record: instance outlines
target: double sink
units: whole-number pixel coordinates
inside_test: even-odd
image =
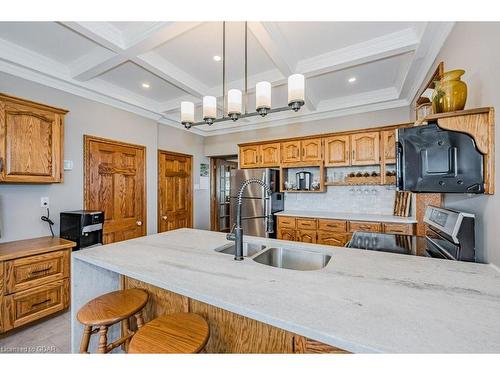
[[[294,270],[309,271],[322,269],[328,264],[331,258],[330,255],[299,249],[279,247],[267,247],[263,245],[249,242],[243,242],[243,255],[250,258],[254,261],[261,264],[278,268],[284,268]],[[224,254],[235,255],[235,244],[230,244],[214,250]]]

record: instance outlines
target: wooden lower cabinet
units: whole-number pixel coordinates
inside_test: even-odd
[[[383,233],[413,235],[415,232],[415,224],[399,223],[386,223],[362,221],[350,221],[334,219],[319,219],[282,216],[278,216],[278,221],[277,238],[284,240],[295,241],[309,243],[315,243],[324,245],[344,247],[351,238],[354,231],[359,231]]]
[[[317,236],[317,243],[325,245],[334,246],[344,247],[349,240],[349,235],[346,233],[341,233],[322,231],[318,231]]]
[[[9,242],[0,244],[0,334],[13,329],[66,309],[70,306],[70,267],[71,249],[75,246],[73,242],[51,237],[44,237],[33,239]]]
[[[343,350],[293,333],[231,312],[160,288],[131,278],[122,276],[122,285],[123,289],[138,287],[147,290],[150,296],[144,311],[144,317],[146,322],[151,320],[163,314],[178,312],[192,312],[200,315],[206,319],[210,327],[210,336],[203,352],[208,353],[272,354],[313,353],[348,353]]]
[[[317,234],[316,230],[297,230],[296,233],[296,241],[300,242],[309,243],[317,243]]]

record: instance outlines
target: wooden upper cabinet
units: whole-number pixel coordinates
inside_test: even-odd
[[[260,147],[261,161],[261,167],[274,167],[280,165],[280,143],[279,142],[275,143],[262,144]]]
[[[396,130],[381,131],[381,156],[385,163],[386,164],[396,164]]]
[[[349,166],[351,161],[350,158],[350,135],[345,135],[343,136],[337,136],[329,137],[325,138],[325,166],[331,167],[342,166]]]
[[[298,139],[294,141],[282,142],[281,145],[281,161],[284,163],[292,163],[301,161],[301,143]]]
[[[301,160],[302,162],[313,161],[321,161],[323,156],[322,147],[322,138],[316,138],[314,139],[308,139],[301,141],[301,145],[302,151]]]
[[[351,149],[352,147],[351,156],[351,165],[372,165],[380,163],[379,141],[380,133],[378,132],[368,132],[364,133],[359,133],[351,135]]]
[[[240,168],[254,168],[260,166],[260,145],[252,145],[248,146],[240,146]]]
[[[0,94],[0,181],[18,183],[52,183],[63,182],[63,138],[64,116],[67,111]]]
[[[240,168],[274,167],[278,167],[280,164],[280,142],[274,143],[268,143],[256,145],[240,146]]]

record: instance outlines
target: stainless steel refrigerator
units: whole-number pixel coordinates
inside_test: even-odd
[[[272,194],[271,199],[268,203],[272,214],[284,210],[284,194],[279,192],[279,169],[274,169],[266,168],[264,169],[236,169],[231,171],[230,194],[230,220],[232,228],[236,220],[237,198],[241,185],[247,180],[251,178],[257,178],[262,180],[271,188]],[[276,217],[274,217],[274,233],[270,234],[266,233],[266,229],[264,219],[255,217],[263,216],[266,211],[265,207],[266,201],[264,197],[264,188],[257,184],[249,184],[244,192],[242,203],[242,216],[244,219],[242,222],[243,231],[244,235],[275,238],[276,236]]]

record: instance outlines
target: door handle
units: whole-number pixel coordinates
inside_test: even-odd
[[[136,220],[136,225],[138,226],[142,226],[142,221],[138,220],[137,222]]]
[[[166,215],[162,216],[162,220],[167,221],[168,217],[169,216]]]

